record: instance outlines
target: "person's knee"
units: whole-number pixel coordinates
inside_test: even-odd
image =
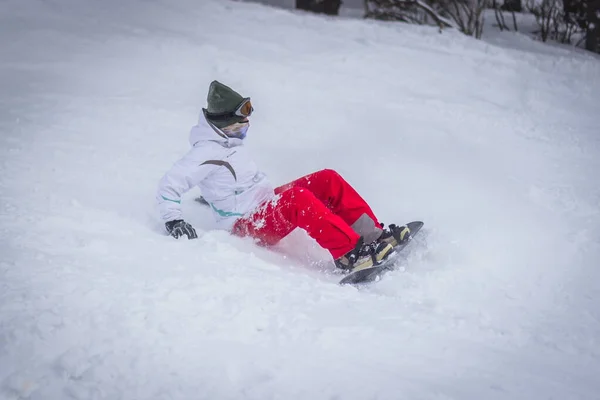
[[[328,180],[332,180],[330,179],[336,180],[341,178],[340,174],[336,171],[332,169],[323,169],[318,172],[321,176]]]
[[[319,171],[321,173],[327,175],[340,175],[335,170],[326,168],[328,169],[323,169]]]

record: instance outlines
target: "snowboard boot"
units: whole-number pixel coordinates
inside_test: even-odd
[[[386,243],[392,246],[393,248],[408,241],[410,238],[410,229],[406,225],[402,226],[398,226],[394,224],[390,224],[387,229],[384,229],[382,234],[377,240],[377,242],[382,243]]]
[[[378,265],[390,255],[393,253],[393,247],[388,243],[376,241],[368,244],[364,244],[364,238],[361,236],[355,248],[335,261],[336,267],[349,272],[353,272]]]

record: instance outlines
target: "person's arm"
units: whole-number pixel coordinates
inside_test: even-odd
[[[159,182],[156,198],[160,214],[167,230],[171,235],[177,238],[185,235],[190,239],[198,237],[193,227],[184,221],[181,210],[181,201],[182,197],[185,193],[205,179],[215,167],[214,165],[203,165],[192,157],[188,155],[174,164],[168,172],[163,176]]]

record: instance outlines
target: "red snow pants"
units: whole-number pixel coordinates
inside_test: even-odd
[[[302,228],[324,248],[329,250],[334,259],[340,258],[355,247],[360,236],[351,226],[359,221],[363,229],[366,223],[368,229],[381,231],[380,225],[369,205],[335,170],[325,169],[300,178],[275,189],[275,198],[262,204],[254,212],[236,221],[231,232],[239,236],[250,236],[256,238],[262,245],[273,245],[298,227]]]

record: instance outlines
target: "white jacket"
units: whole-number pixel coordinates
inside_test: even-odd
[[[191,129],[189,142],[192,147],[186,155],[174,164],[170,170],[160,180],[157,193],[157,202],[162,219],[166,222],[177,219],[183,219],[181,211],[181,197],[194,186],[199,186],[203,196],[209,203],[220,229],[230,230],[237,219],[253,210],[262,203],[274,197],[274,190],[264,173],[260,172],[244,147],[241,139],[228,138],[217,128],[207,122],[202,114],[199,123]]]

